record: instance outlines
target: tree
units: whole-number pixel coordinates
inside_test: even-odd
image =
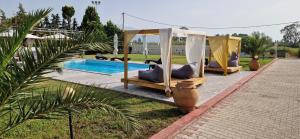
[[[100,19],[96,10],[95,7],[93,7],[89,6],[86,10],[81,24],[81,28],[86,32],[94,31],[97,32],[98,37],[98,41],[106,41],[107,39],[106,33],[105,32],[103,28],[103,26],[100,21]]]
[[[263,33],[258,32],[254,32],[249,36],[248,45],[246,47],[248,52],[251,56],[253,58],[256,56],[258,56],[262,54],[266,51],[266,49],[272,46],[272,39],[268,36]]]
[[[66,21],[65,20],[64,18],[62,21],[62,26],[61,27],[62,29],[66,29],[67,25]]]
[[[5,12],[4,11],[0,9],[0,32],[5,31],[7,27],[11,25],[12,24],[10,19],[6,19]]]
[[[298,29],[300,26],[298,23],[295,23],[284,27],[281,31],[281,32],[283,35],[283,40],[288,46],[293,47],[299,47],[300,45],[299,46],[300,40],[300,31],[299,33]]]
[[[72,28],[73,30],[77,30],[78,24],[76,18],[73,19]]]
[[[68,24],[68,26],[67,26],[69,30],[71,27],[71,19],[74,14],[75,14],[75,10],[73,6],[66,6],[68,5],[62,7],[62,14],[63,18],[67,20]]]
[[[43,27],[48,28],[50,28],[51,24],[50,24],[48,16],[45,16],[44,19],[43,23]]]
[[[113,22],[109,20],[106,24],[105,26],[104,24],[104,30],[106,34],[109,39],[113,39],[115,33],[116,34],[117,34],[120,39],[121,37],[122,31],[119,27],[118,29],[118,26],[112,23]]]
[[[52,14],[51,17],[52,17],[51,22],[51,28],[55,28],[55,29],[59,28],[60,20],[60,18],[58,14],[54,15],[56,14]]]
[[[103,30],[103,27],[100,21],[99,15],[98,14],[95,8],[96,7],[92,7],[90,6],[86,9],[84,17],[83,15],[83,19],[81,25],[82,28],[87,31],[89,30],[100,29],[98,30]]]
[[[27,14],[26,13],[26,12],[22,4],[20,2],[18,7],[19,11],[17,13],[18,16],[23,15]]]
[[[241,50],[242,52],[246,52],[246,53],[250,51],[246,49],[249,48],[247,46],[249,43],[249,35],[248,34],[244,34],[238,33],[240,34],[234,33],[233,32],[232,36],[239,37],[241,37]]]
[[[5,12],[1,9],[0,10],[0,20],[5,20],[6,18]]]
[[[29,120],[40,119],[59,118],[59,116],[66,114],[66,111],[78,111],[85,108],[96,108],[102,110],[113,117],[122,122],[125,131],[137,131],[137,125],[135,119],[124,110],[112,106],[109,99],[102,97],[99,92],[90,87],[80,87],[76,85],[61,85],[55,89],[47,87],[43,89],[38,88],[34,88],[34,85],[42,82],[46,79],[43,75],[55,70],[60,72],[61,68],[56,65],[60,62],[66,61],[65,53],[75,50],[82,49],[96,49],[100,51],[106,50],[109,48],[106,44],[95,42],[94,36],[93,32],[76,34],[71,39],[47,40],[40,40],[34,43],[33,46],[37,55],[34,57],[34,52],[30,49],[23,48],[21,44],[25,39],[26,36],[34,26],[38,24],[41,19],[46,17],[51,11],[50,9],[42,10],[44,9],[28,14],[22,23],[17,26],[13,36],[6,38],[0,38],[0,51],[1,55],[0,60],[0,127],[0,136],[2,135],[11,129]],[[16,59],[14,58],[17,53],[22,61],[17,63]]]
[[[59,28],[61,24],[61,22],[59,14],[56,14],[56,20],[57,28]]]
[[[22,4],[20,3],[19,2],[18,10],[15,17],[12,17],[12,21],[14,26],[16,26],[23,22],[26,17],[26,12]]]

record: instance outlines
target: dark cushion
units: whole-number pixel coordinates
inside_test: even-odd
[[[144,71],[138,71],[138,78],[140,79],[149,81],[158,83],[162,83],[164,81],[163,78],[163,70],[160,66],[156,65],[155,66],[153,69]]]
[[[239,65],[238,64],[238,60],[230,60],[232,61],[228,61],[228,66],[231,67],[238,67]]]
[[[115,60],[123,61],[126,59],[124,57],[120,58],[114,57],[109,60],[113,61],[117,61]],[[132,59],[128,58],[127,58],[128,61]]]
[[[161,58],[157,59],[159,60],[147,60],[146,59],[145,64],[150,64],[150,62],[152,62],[158,64],[162,64]]]
[[[236,52],[232,52],[232,53],[229,60],[238,60],[238,56]]]
[[[173,69],[172,72],[172,77],[180,79],[189,79],[193,77],[194,73],[194,72],[193,68],[191,64],[187,64],[189,65],[185,65],[178,69]]]
[[[101,59],[99,60],[103,59],[101,60],[107,60],[109,58],[102,56],[95,56],[96,59]]]
[[[228,61],[228,66],[231,67],[237,67],[238,65],[238,57],[237,53],[233,52],[229,60]]]
[[[209,68],[220,68],[221,67],[218,63],[217,61],[211,61],[208,65]]]

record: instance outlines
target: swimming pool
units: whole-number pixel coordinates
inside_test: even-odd
[[[72,60],[64,62],[64,68],[67,69],[77,70],[91,72],[95,72],[99,73],[110,74],[124,72],[124,63],[122,62],[110,61],[96,60],[90,59],[87,59],[83,60]],[[128,69],[129,71],[142,69],[146,69],[150,66],[146,64],[128,63]]]

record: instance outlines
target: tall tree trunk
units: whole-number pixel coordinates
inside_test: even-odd
[[[66,19],[68,20],[68,30],[70,30],[71,26],[71,18]]]

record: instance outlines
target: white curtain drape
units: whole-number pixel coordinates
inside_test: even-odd
[[[143,37],[143,53],[144,55],[148,55],[148,48],[147,41],[147,37],[145,34]]]
[[[124,32],[124,47],[126,45],[127,47],[132,39],[133,39],[136,34],[138,34],[139,31],[137,30],[138,31]]]
[[[191,34],[187,35],[186,43],[185,48],[186,55],[187,61],[190,64],[195,64],[195,73],[194,77],[199,77],[203,76],[204,71],[203,67],[201,70],[201,66],[203,66],[205,59],[205,54],[206,40],[206,36],[204,35],[189,35]]]
[[[170,87],[171,69],[171,51],[172,33],[172,29],[160,29],[159,33],[160,39],[161,56],[163,72],[164,80],[164,85],[166,86],[165,90],[166,92],[170,92],[171,91]]]
[[[118,55],[118,37],[116,33],[114,36],[114,41],[113,39],[114,43],[114,49],[113,53],[114,55]]]

